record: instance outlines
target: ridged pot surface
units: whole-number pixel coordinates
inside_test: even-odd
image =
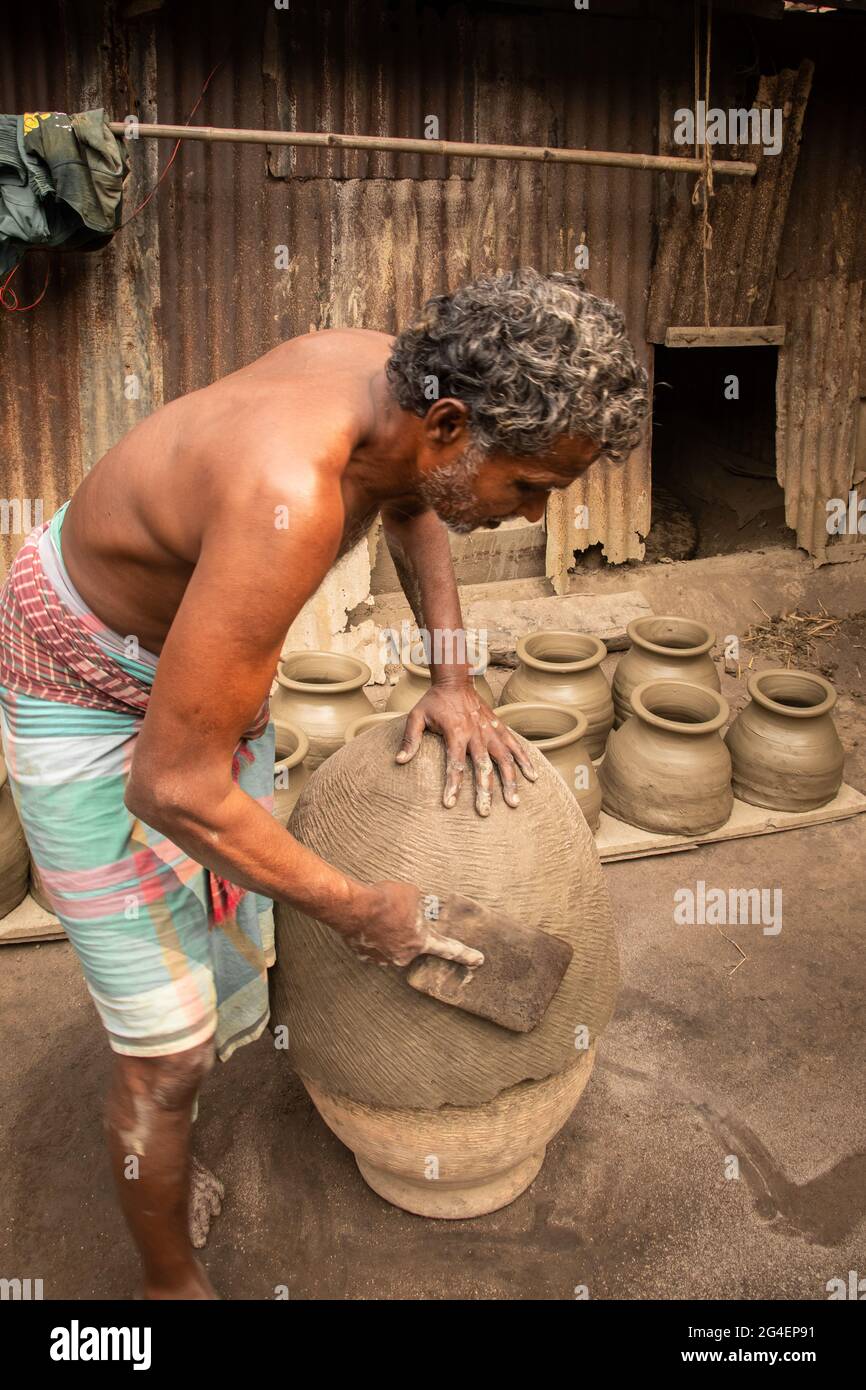
[[[315,772],[295,808],[288,827],[298,840],[344,872],[367,883],[387,879],[416,883],[424,894],[460,892],[489,907],[561,937],[571,945],[575,954],[542,1021],[528,1034],[516,1034],[409,989],[401,971],[362,961],[333,930],[290,906],[277,905],[277,965],[270,973],[273,1023],[287,1025],[293,1064],[301,1075],[327,1091],[369,1105],[430,1110],[442,1105],[479,1106],[518,1082],[544,1078],[574,1063],[576,1027],[584,1026],[592,1042],[611,1017],[618,975],[610,902],[591,832],[564,782],[535,749],[529,750],[538,780],[521,784],[520,806],[513,809],[495,797],[488,818],[478,816],[469,786],[450,810],[442,805],[446,753],[441,737],[425,732],[417,755],[403,766],[394,761],[404,732],[401,719],[381,723],[345,745]]]
[[[527,1188],[542,1167],[546,1146],[568,1120],[586,1085],[593,1067],[595,1047],[579,1053],[566,1069],[543,1080],[519,1083],[480,1106],[443,1106],[435,1110],[399,1109],[369,1106],[331,1093],[302,1075],[302,1080],[325,1123],[353,1153],[364,1179],[382,1198],[412,1213],[435,1218],[463,1219],[492,1212],[510,1203]]]
[[[637,686],[651,680],[663,679],[680,680],[721,691],[720,679],[710,652],[717,638],[710,628],[695,620],[673,616],[639,618],[627,625],[627,633],[632,645],[618,661],[612,684],[616,727],[632,714],[631,692]]]
[[[606,756],[599,770],[604,810],[618,819],[646,830],[674,834],[706,834],[724,824],[733,809],[730,754],[720,734],[729,714],[728,704],[718,693],[702,686],[672,681],[655,681],[636,687],[632,692],[633,714],[610,736]]]
[[[593,759],[601,757],[615,718],[610,688],[599,666],[606,655],[605,644],[593,636],[565,631],[542,631],[520,639],[516,648],[519,664],[502,691],[501,704],[541,703],[562,705],[586,714],[588,725],[584,741]]]
[[[726,737],[732,761],[734,794],[742,800],[763,807],[798,812],[816,809],[830,802],[838,792],[843,780],[844,753],[831,713],[837,695],[831,684],[819,675],[782,668],[755,674],[747,681],[750,701],[733,721]]]
[[[306,759],[307,766],[313,769],[343,745],[346,727],[355,719],[372,712],[372,704],[363,687],[372,678],[370,668],[358,658],[345,654],[300,651],[287,654],[280,663],[277,676],[277,687],[271,698],[271,715],[276,723],[292,723],[301,728],[308,739],[309,749]]]
[[[275,741],[274,786],[274,802],[273,815],[284,827],[311,773],[311,769],[306,762],[309,752],[309,741],[303,730],[297,725],[289,721],[274,721]]]
[[[404,662],[404,668],[386,703],[386,712],[407,713],[431,689],[431,682],[429,668],[410,662]],[[480,698],[492,707],[494,703],[493,693],[484,675],[480,674],[473,677],[473,685]]]
[[[9,784],[5,763],[0,756],[0,918],[4,917],[22,902],[28,891],[30,857]]]
[[[574,796],[591,830],[595,832],[598,828],[601,808],[601,790],[596,771],[584,740],[588,722],[582,712],[551,704],[511,704],[498,707],[494,712],[509,728],[537,748],[562,777]]]

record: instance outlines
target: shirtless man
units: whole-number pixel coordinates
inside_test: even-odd
[[[466,532],[520,516],[538,522],[551,489],[565,489],[601,455],[623,459],[638,441],[647,411],[646,383],[615,307],[582,291],[577,277],[523,271],[486,278],[428,302],[417,321],[397,337],[363,330],[330,330],[293,339],[217,383],[170,403],[142,422],[103,457],[75,493],[63,521],[28,558],[49,614],[34,637],[32,610],[8,582],[0,603],[0,712],[12,785],[36,861],[82,963],[116,1057],[106,1125],[121,1203],[142,1258],[146,1298],[213,1297],[189,1238],[191,1110],[213,1058],[214,1005],[206,918],[191,918],[190,870],[200,866],[254,896],[293,904],[329,925],[368,958],[403,965],[423,951],[477,965],[478,953],[429,929],[413,884],[355,882],[294,840],[238,782],[236,751],[267,696],[288,628],[333,565],[379,514],[407,596],[427,632],[463,627],[446,528]],[[63,780],[38,770],[39,728],[26,720],[44,699],[69,709],[90,698],[76,628],[69,663],[72,696],[57,695],[52,676],[65,651],[55,635],[74,609],[82,611],[114,676],[150,687],[129,728],[116,735],[123,768],[116,814],[128,818],[128,842],[93,858],[98,822],[84,849],[68,839],[96,815],[93,763],[122,713],[101,693],[94,710],[77,707],[69,744],[86,748]],[[475,693],[466,664],[433,665],[431,688],[410,713],[398,761],[411,759],[428,728],[446,744],[445,805],[454,805],[471,762],[477,811],[487,815],[498,783],[508,806],[519,806],[519,774],[534,777],[520,746]],[[154,938],[107,899],[133,863],[142,878],[167,864],[173,846],[169,948],[159,892],[142,889]],[[42,685],[31,677],[43,643],[52,641],[55,660]],[[168,953],[174,965],[141,981],[142,958]],[[135,985],[124,975],[130,943],[135,944]],[[131,1153],[140,1159],[135,1181],[125,1171]],[[180,1009],[178,975],[188,987]]]

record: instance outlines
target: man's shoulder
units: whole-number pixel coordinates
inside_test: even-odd
[[[320,359],[343,358],[359,367],[362,361],[387,358],[393,346],[393,335],[376,330],[346,326],[318,329],[284,340],[257,358],[241,371],[265,370],[276,367],[291,372],[297,363],[315,362]]]

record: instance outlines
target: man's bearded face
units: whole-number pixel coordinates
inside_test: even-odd
[[[463,535],[483,525],[498,525],[500,521],[479,515],[479,508],[473,485],[477,479],[479,467],[486,453],[477,443],[470,442],[459,456],[424,475],[419,488],[422,498],[438,515],[452,531]]]

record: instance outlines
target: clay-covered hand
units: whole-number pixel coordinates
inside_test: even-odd
[[[446,685],[434,683],[408,714],[404,737],[396,758],[398,762],[408,762],[420,748],[424,730],[428,729],[443,736],[446,747],[446,773],[442,804],[449,808],[455,805],[462,783],[468,755],[473,764],[476,792],[476,809],[483,817],[490,814],[495,766],[498,770],[506,803],[514,808],[519,804],[519,798],[515,766],[530,782],[537,779],[528,754],[511,732],[480,698],[470,682]]]
[[[381,881],[370,886],[365,902],[362,921],[339,930],[344,940],[364,959],[383,965],[405,966],[422,954],[434,955],[473,968],[483,965],[484,957],[482,953],[440,933],[435,927],[436,901],[422,895],[414,885],[391,881]]]

